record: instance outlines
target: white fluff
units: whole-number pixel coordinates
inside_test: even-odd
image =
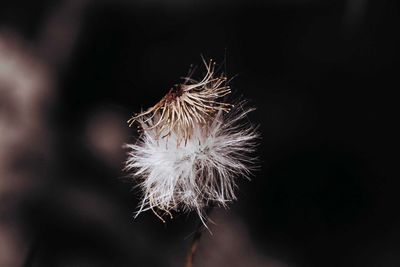
[[[167,137],[161,137],[156,128],[150,128],[158,118],[150,117],[145,117],[138,120],[140,127],[150,129],[142,132],[136,143],[127,145],[130,150],[126,166],[126,170],[132,170],[133,177],[139,180],[139,185],[143,192],[143,199],[138,213],[149,209],[163,211],[168,214],[173,210],[182,210],[186,211],[195,210],[203,220],[203,208],[210,204],[224,206],[230,201],[235,199],[235,180],[238,176],[247,177],[254,168],[255,158],[251,155],[255,148],[258,136],[255,127],[251,125],[247,118],[247,114],[254,109],[245,109],[242,102],[227,113],[221,111],[215,114],[214,118],[206,125],[198,123],[193,124],[193,134],[184,142],[177,132],[168,132]]]

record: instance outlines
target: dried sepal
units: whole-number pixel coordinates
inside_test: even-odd
[[[231,104],[222,102],[221,98],[231,93],[230,87],[226,85],[227,77],[222,74],[217,76],[215,70],[215,63],[211,60],[207,63],[205,63],[206,73],[202,80],[197,81],[189,77],[184,78],[185,82],[177,85],[168,92],[157,104],[143,112],[137,114],[128,120],[129,126],[132,126],[135,122],[139,121],[143,131],[156,130],[156,138],[164,138],[171,135],[172,132],[178,133],[180,141],[184,140],[186,142],[193,134],[193,127],[195,124],[206,125],[216,112],[223,111],[228,113],[232,106]]]

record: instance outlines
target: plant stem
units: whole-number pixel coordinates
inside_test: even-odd
[[[213,209],[214,205],[210,205],[207,209],[205,213],[206,215],[203,221],[200,219],[199,223],[195,232],[193,238],[190,248],[187,254],[186,259],[185,267],[193,267],[194,257],[196,253],[202,234],[206,229],[205,223],[206,224],[207,224],[209,215]]]

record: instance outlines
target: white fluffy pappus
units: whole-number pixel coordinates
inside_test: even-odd
[[[216,93],[212,99],[207,98],[206,104],[224,106],[230,105],[229,111],[225,109],[213,110],[208,113],[196,111],[187,112],[188,108],[178,110],[170,105],[183,106],[178,103],[181,96],[186,97],[191,91],[176,93],[175,90],[173,97],[158,111],[152,114],[147,111],[133,118],[142,130],[136,143],[126,145],[130,149],[126,163],[126,170],[131,171],[143,193],[143,198],[137,215],[143,211],[151,209],[160,219],[165,214],[171,215],[170,211],[188,211],[195,210],[203,221],[204,217],[204,208],[210,205],[226,206],[228,202],[235,199],[236,178],[240,176],[248,177],[255,168],[256,159],[253,154],[255,150],[259,136],[255,127],[249,122],[247,115],[254,108],[248,108],[245,102],[240,102],[236,106],[219,102],[210,102],[220,97]],[[226,77],[214,78],[213,73],[213,68],[208,65],[207,74],[212,82],[204,84],[197,88],[191,84],[191,89],[196,88],[196,93],[201,93],[206,86],[219,86],[223,83],[216,83],[217,78],[226,81]],[[176,128],[174,120],[184,120],[191,120],[183,134],[180,127]],[[167,127],[160,124],[161,119],[165,123],[172,123]],[[203,118],[196,119],[200,115],[204,115]],[[196,105],[201,105],[201,98]]]

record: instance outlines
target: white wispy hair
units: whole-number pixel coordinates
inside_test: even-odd
[[[134,120],[138,123],[142,131],[136,143],[126,145],[130,150],[126,164],[126,169],[132,171],[132,175],[138,180],[143,193],[143,198],[137,215],[143,211],[151,209],[162,219],[157,210],[171,215],[170,210],[197,211],[202,221],[204,217],[203,211],[209,204],[223,206],[235,199],[235,179],[239,176],[248,177],[255,166],[255,160],[253,153],[257,144],[258,134],[256,128],[249,122],[247,115],[254,108],[248,108],[245,102],[240,102],[236,105],[227,104],[220,102],[207,100],[207,105],[224,107],[200,114],[202,119],[196,120],[199,115],[194,108],[189,112],[184,109],[178,110],[172,118],[165,117],[166,110],[173,105],[180,107],[179,98],[186,97],[190,99],[190,90],[178,93],[174,92],[171,102],[163,103],[164,107],[154,113],[147,111],[135,116]],[[163,120],[166,124],[177,118],[188,118],[192,121],[182,133],[182,126],[175,128],[176,122],[166,126],[159,122]],[[208,67],[207,77],[214,83],[203,83],[207,86],[221,86],[217,79],[227,80],[222,76],[218,78],[213,77],[213,67]],[[198,94],[205,91],[204,86],[193,86]],[[215,99],[221,98],[217,93],[209,97]],[[229,112],[224,108],[229,105]],[[163,99],[172,97],[167,95]]]

